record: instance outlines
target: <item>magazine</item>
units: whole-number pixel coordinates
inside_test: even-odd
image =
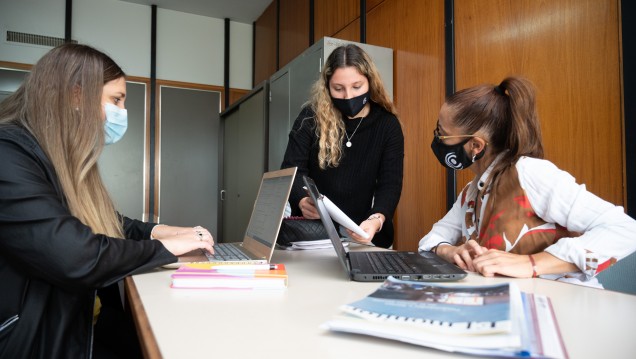
[[[510,357],[567,358],[552,309],[549,298],[520,292],[514,283],[479,286],[403,281],[390,277],[375,292],[364,298],[341,307],[341,313],[323,325],[326,329],[381,337],[453,352],[460,352],[485,356]]]

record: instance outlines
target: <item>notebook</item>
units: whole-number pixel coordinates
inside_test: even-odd
[[[269,263],[275,247],[276,241],[283,217],[285,208],[296,173],[296,167],[268,172],[264,173],[261,182],[258,193],[248,225],[242,242],[215,243],[215,257],[203,250],[198,250],[187,253],[179,257],[177,262],[164,266],[170,268],[176,268],[185,263],[208,262],[216,262],[221,261],[230,264],[252,264]],[[221,252],[228,252],[228,255],[220,256]]]
[[[323,197],[319,192],[314,182],[311,178],[304,176],[303,180],[313,201],[316,205],[322,222],[327,232],[342,265],[350,280],[365,282],[382,282],[390,276],[404,280],[427,281],[455,281],[466,277],[467,273],[455,265],[448,262],[431,252],[425,252],[421,253],[409,251],[349,251],[344,246],[323,201]]]

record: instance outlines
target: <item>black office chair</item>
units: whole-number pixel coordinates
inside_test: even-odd
[[[604,287],[605,289],[632,294],[636,294],[636,252],[635,252],[621,260],[611,267],[598,274],[597,278]]]

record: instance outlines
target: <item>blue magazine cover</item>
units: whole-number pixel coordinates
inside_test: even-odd
[[[397,321],[421,326],[434,330],[446,332],[471,333],[475,334],[497,332],[511,331],[511,291],[509,283],[498,284],[489,286],[465,286],[449,285],[421,282],[403,281],[389,277],[375,292],[360,300],[342,307],[344,312],[370,320]]]
[[[568,357],[549,298],[542,295],[521,292],[513,281],[491,285],[470,286],[458,284],[442,284],[399,280],[389,277],[376,291],[362,299],[340,307],[341,313],[323,324],[323,328],[333,331],[353,333],[375,336],[452,352],[459,352],[488,357],[531,358],[553,358],[564,359]]]

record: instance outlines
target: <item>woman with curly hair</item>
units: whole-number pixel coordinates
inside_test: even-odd
[[[313,179],[322,193],[328,197],[370,236],[366,239],[348,230],[347,234],[356,241],[389,248],[393,242],[393,230],[392,217],[401,195],[403,172],[404,138],[395,108],[386,91],[377,69],[368,55],[358,46],[350,44],[337,47],[327,59],[320,77],[314,84],[308,105],[302,109],[291,130],[282,168],[298,166],[298,173],[290,198],[293,215],[301,215],[309,219],[319,218],[316,208],[302,187],[302,176],[307,175]]]

